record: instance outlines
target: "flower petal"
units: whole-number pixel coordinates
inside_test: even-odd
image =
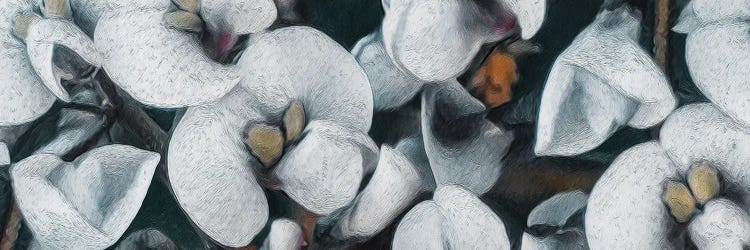
[[[71,9],[75,10],[73,13],[73,18],[78,26],[90,37],[94,36],[95,29],[99,19],[104,12],[108,10],[110,5],[106,0],[101,1],[79,0],[69,0]]]
[[[665,180],[679,177],[676,168],[657,142],[647,142],[635,146],[622,153],[605,172],[594,187],[588,201],[585,224],[586,234],[591,249],[667,249],[671,247],[669,239],[669,228],[677,226],[661,199]]]
[[[174,250],[178,249],[174,242],[169,238],[161,232],[155,229],[144,229],[131,233],[128,237],[121,241],[115,249],[116,250],[143,249],[151,249]]]
[[[646,52],[639,47],[635,34],[639,26],[639,21],[623,8],[615,10],[602,12],[591,25],[575,38],[571,46],[558,57],[548,78],[541,102],[535,151],[537,155],[558,155],[567,156],[581,154],[598,146],[618,129],[626,124],[635,128],[645,128],[658,124],[676,107],[676,100],[664,75]]]
[[[508,150],[513,138],[512,132],[503,130],[483,117],[484,105],[473,97],[457,82],[453,81],[426,87],[422,99],[422,131],[424,138],[425,151],[427,156],[438,186],[445,185],[459,185],[464,187],[478,195],[485,193],[494,185],[500,175],[503,164],[502,159]]]
[[[9,150],[5,142],[0,142],[0,166],[9,165],[11,162]]]
[[[303,237],[303,233],[302,229],[298,224],[291,220],[282,218],[282,219],[275,219],[271,225],[270,233],[259,250],[291,250],[300,249]]]
[[[206,56],[197,35],[169,28],[162,23],[166,8],[147,9],[143,8],[123,7],[105,13],[99,20],[95,34],[95,46],[104,56],[103,66],[110,78],[138,101],[148,105],[164,108],[173,108],[197,105],[215,101],[230,91],[240,80],[238,72],[232,66],[225,66],[213,61]]]
[[[0,126],[0,142],[5,143],[9,150],[14,148],[14,146],[18,139],[31,127],[32,123],[23,124],[14,126]]]
[[[745,19],[750,17],[750,3],[746,0],[721,0],[717,1],[713,0],[696,0],[692,5],[695,14],[702,24],[710,23],[716,21],[735,19]]]
[[[53,63],[53,55],[55,46],[63,46],[69,48],[79,56],[87,63],[95,67],[100,67],[102,62],[102,58],[99,52],[95,48],[92,40],[72,22],[62,19],[42,19],[31,23],[29,27],[28,34],[26,38],[27,50],[30,61],[35,70],[49,90],[56,96],[65,102],[69,102],[71,98],[69,94],[62,85],[56,71],[56,67]]]
[[[366,75],[352,55],[334,41],[321,32],[308,27],[293,26],[255,35],[248,43],[249,49],[244,52],[238,63],[242,69],[243,79],[239,85],[251,92],[265,93],[263,100],[274,100],[285,108],[291,100],[297,99],[302,102],[308,120],[328,120],[353,129],[357,129],[364,133],[369,130],[373,112],[372,93]]]
[[[557,194],[541,203],[534,208],[529,215],[527,221],[527,226],[541,225],[564,226],[565,224],[571,216],[585,207],[588,199],[588,195],[579,190],[575,190]]]
[[[694,10],[693,5],[696,1],[689,1],[681,11],[676,23],[672,30],[678,33],[682,33],[686,34],[691,32],[700,27],[701,22],[696,15]]]
[[[33,69],[29,61],[24,43],[12,35],[13,24],[16,17],[33,11],[31,5],[25,0],[9,0],[0,2],[0,55],[0,66],[0,90],[0,110],[0,126],[8,126],[24,124],[33,121],[48,111],[54,102],[56,98],[44,85]]]
[[[531,39],[541,28],[545,18],[546,6],[546,0],[505,0],[505,2],[511,10],[515,13],[518,18],[521,29],[521,37],[524,39]]]
[[[218,104],[188,108],[172,135],[168,152],[168,173],[172,189],[181,207],[195,224],[210,237],[225,246],[239,247],[248,245],[264,226],[268,218],[268,205],[263,191],[256,181],[253,170],[260,167],[260,163],[252,156],[243,143],[243,131],[248,120],[260,119],[261,115],[254,109],[252,97],[245,96],[240,88],[225,96]],[[244,107],[249,103],[251,108]]]
[[[29,157],[12,166],[11,173],[14,193],[26,223],[34,234],[35,239],[45,247],[54,249],[73,248],[105,248],[114,244],[126,230],[138,211],[147,191],[160,157],[156,153],[140,150],[130,146],[118,145],[111,145],[94,149],[79,157],[73,162],[67,163],[55,156],[47,154],[40,154]]]
[[[364,163],[363,150],[358,142],[363,141],[357,138],[366,136],[360,132],[342,127],[332,122],[318,121],[313,121],[306,126],[304,138],[293,148],[287,151],[279,163],[273,170],[273,176],[279,180],[281,188],[294,200],[311,212],[321,215],[326,215],[346,205],[353,200],[356,195],[363,177]],[[372,147],[376,147],[374,142],[370,142]]]
[[[703,103],[684,106],[674,112],[665,122],[661,130],[660,137],[661,144],[683,175],[687,176],[687,171],[695,163],[707,163],[718,170],[723,181],[723,185],[741,195],[742,203],[746,206],[750,206],[750,171],[747,167],[747,162],[750,162],[750,129],[738,124],[710,103]]]
[[[255,33],[267,28],[277,19],[277,11],[275,3],[271,0],[210,0],[208,1],[201,1],[202,4],[200,13],[210,30],[220,30],[223,28],[231,28],[235,34],[244,34]],[[230,27],[221,27],[226,25]]]
[[[413,164],[399,152],[385,145],[381,149],[379,162],[374,174],[368,184],[349,207],[344,211],[342,216],[336,219],[334,225],[326,233],[327,241],[342,242],[360,242],[370,238],[384,229],[413,202],[420,193],[421,183],[420,174]]]
[[[421,181],[421,187],[423,192],[433,192],[436,188],[436,184],[429,161],[425,151],[424,140],[420,132],[418,135],[403,139],[397,143],[395,149],[401,153],[414,167],[419,173]]]
[[[510,244],[503,223],[497,215],[471,192],[459,186],[442,186],[435,191],[434,201],[424,201],[413,208],[398,225],[393,242],[393,249],[420,249],[430,246],[425,249],[510,249]]]
[[[382,31],[385,48],[388,54],[399,67],[425,81],[444,81],[458,76],[466,69],[482,45],[502,39],[495,34],[493,20],[497,18],[496,14],[484,9],[474,2],[433,0],[403,0],[390,4],[383,21]]]
[[[375,110],[388,110],[397,108],[403,105],[410,100],[422,89],[424,82],[398,68],[387,54],[383,46],[382,35],[379,31],[375,32],[359,40],[352,50],[352,53],[363,68],[367,74],[370,84],[372,88]]]
[[[750,112],[746,112],[750,105],[750,72],[746,69],[750,68],[750,25],[745,21],[738,20],[708,24],[692,32],[688,36],[686,44],[686,59],[692,79],[705,96],[715,104],[724,112],[737,121],[746,126],[750,126]]]
[[[690,223],[688,230],[690,234],[690,238],[699,249],[741,249],[746,246],[750,245],[750,217],[747,212],[732,202],[725,199],[715,199],[708,202],[705,206],[702,213],[695,216]]]

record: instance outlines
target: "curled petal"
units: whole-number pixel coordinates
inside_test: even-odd
[[[705,206],[702,213],[695,216],[688,227],[690,238],[695,245],[700,249],[741,249],[746,246],[750,245],[750,217],[746,211],[729,200],[723,199],[715,199],[708,202]]]
[[[104,55],[103,66],[110,78],[120,87],[140,102],[149,105],[164,108],[174,108],[204,104],[218,99],[230,91],[241,80],[235,68],[214,62],[205,55],[197,35],[169,28],[162,21],[167,7],[152,9],[134,9],[130,6],[106,12],[99,20],[95,34],[95,47]]]
[[[169,238],[161,232],[155,229],[144,229],[132,233],[126,238],[120,242],[115,250],[142,249],[151,249],[174,250],[178,249],[174,242]]]
[[[485,9],[477,3],[452,0],[448,1],[438,0],[402,0],[389,4],[383,22],[382,30],[385,49],[388,54],[399,67],[425,81],[444,81],[458,76],[466,69],[482,45],[502,39],[506,31],[500,29],[505,25],[502,20],[496,20],[499,16],[503,18],[504,14],[492,13],[491,9]],[[496,34],[497,28],[501,34]]]
[[[690,74],[696,85],[708,99],[716,105],[725,113],[738,122],[746,126],[750,126],[750,112],[746,112],[750,105],[750,71],[746,70],[750,67],[750,24],[745,20],[733,20],[729,21],[708,24],[689,33],[686,44],[686,59]]]
[[[337,125],[331,122],[313,121],[307,127],[303,139],[293,148],[287,151],[273,171],[274,176],[279,180],[281,188],[294,200],[311,212],[321,215],[328,214],[346,205],[354,199],[363,176],[364,166],[364,160],[360,146],[347,138],[355,138],[357,132]]]
[[[639,26],[639,21],[624,8],[612,11],[605,11],[598,16],[593,24],[576,37],[571,46],[558,57],[547,80],[540,107],[535,154],[540,155],[577,155],[593,149],[602,143],[619,128],[626,125],[636,128],[645,128],[658,124],[676,107],[676,100],[664,75],[646,52],[639,47],[635,34]]]
[[[255,33],[267,28],[277,19],[277,11],[276,6],[273,0],[203,0],[201,8],[201,15],[204,19],[210,30],[221,31],[225,32],[230,31],[237,35],[244,34]]]
[[[68,48],[74,52],[79,56],[87,63],[95,67],[100,67],[102,62],[101,54],[97,51],[92,40],[72,22],[62,19],[43,19],[33,22],[29,27],[28,34],[26,38],[27,50],[30,61],[35,70],[49,90],[57,97],[66,102],[70,101],[71,97],[62,85],[59,77],[56,71],[56,67],[53,63],[53,54],[56,46],[63,46]]]
[[[541,28],[544,21],[546,10],[546,0],[506,0],[505,2],[511,10],[515,13],[518,18],[521,29],[521,37],[524,39],[531,39],[539,30]]]
[[[426,249],[510,249],[510,245],[503,223],[497,215],[471,192],[458,186],[445,186],[437,188],[433,201],[426,201],[419,204],[412,209],[398,225],[393,242],[393,249],[419,249],[430,246]]]
[[[250,48],[244,52],[238,63],[241,67],[243,76],[240,86],[249,93],[256,93],[261,99],[271,103],[264,104],[263,111],[275,115],[282,112],[292,100],[298,100],[303,104],[308,120],[328,120],[350,128],[359,130],[364,133],[369,130],[373,112],[372,92],[366,75],[352,55],[334,41],[321,32],[308,27],[293,26],[254,36],[248,43]]]
[[[156,153],[140,150],[130,146],[118,145],[109,145],[92,150],[78,158],[73,162],[68,163],[53,155],[41,154],[29,157],[12,166],[10,171],[15,195],[20,210],[24,215],[25,221],[33,233],[36,241],[46,248],[57,249],[87,248],[100,249],[110,246],[116,242],[128,227],[138,211],[145,196],[160,157]]]
[[[33,12],[32,7],[26,0],[9,0],[0,2],[0,55],[0,66],[0,90],[0,110],[0,126],[7,126],[18,125],[30,122],[47,112],[54,102],[56,98],[44,85],[41,80],[36,74],[28,59],[28,55],[24,43],[12,35],[14,20],[20,15]]]
[[[534,208],[529,215],[527,221],[527,226],[541,225],[564,226],[571,216],[585,207],[587,203],[588,195],[579,190],[575,190],[558,194],[546,200]]]
[[[238,93],[232,93],[222,99],[223,103],[212,105],[189,108],[173,133],[168,150],[168,171],[171,187],[181,207],[195,224],[210,237],[225,246],[239,247],[248,245],[263,227],[266,223],[268,216],[268,205],[263,191],[256,181],[253,169],[260,168],[260,163],[250,155],[243,142],[242,133],[248,119],[256,119],[261,116],[251,108],[243,108],[242,104],[250,100]]]
[[[500,175],[503,164],[502,159],[508,150],[513,137],[511,132],[503,130],[484,118],[483,112],[485,108],[483,104],[474,98],[456,82],[452,81],[427,87],[423,93],[422,102],[422,131],[424,138],[425,151],[427,156],[438,186],[455,184],[462,186],[479,195],[488,191],[494,184]]]
[[[692,165],[702,163],[708,164],[717,169],[723,181],[722,185],[739,194],[745,207],[750,205],[750,170],[745,163],[750,162],[750,129],[735,122],[728,116],[724,114],[715,106],[709,103],[685,105],[674,112],[665,122],[661,130],[660,137],[661,144],[684,176],[685,176]]]
[[[296,223],[288,219],[277,219],[272,222],[269,235],[264,242],[260,250],[292,250],[301,249],[302,246],[303,234],[302,228]]]
[[[410,205],[420,192],[421,182],[419,173],[413,164],[397,151],[387,146],[382,146],[379,161],[374,174],[368,184],[358,196],[350,207],[346,208],[342,216],[336,219],[329,232],[324,233],[331,238],[324,240],[339,242],[363,241],[377,234],[385,228]]]
[[[660,145],[656,142],[647,142],[633,147],[622,153],[605,172],[594,187],[588,201],[585,224],[586,235],[591,249],[666,249],[671,248],[669,227],[676,227],[676,223],[669,213],[661,198],[663,193],[664,182],[669,179],[675,179],[679,177],[677,170]]]
[[[408,73],[404,72],[396,66],[387,54],[383,45],[382,35],[378,30],[358,41],[352,50],[352,53],[363,68],[367,74],[370,84],[372,88],[375,110],[386,110],[398,108],[413,98],[422,88],[424,81],[416,78]]]

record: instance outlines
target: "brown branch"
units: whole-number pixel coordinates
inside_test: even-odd
[[[664,70],[665,74],[668,73],[668,60],[669,44],[670,24],[670,20],[672,4],[672,0],[655,0],[656,7],[655,14],[656,14],[655,23],[654,46],[655,59],[660,67]]]
[[[20,223],[22,219],[22,216],[18,208],[14,199],[11,194],[10,202],[8,209],[6,221],[6,225],[3,231],[2,237],[0,240],[0,250],[7,250],[14,249],[20,227]]]

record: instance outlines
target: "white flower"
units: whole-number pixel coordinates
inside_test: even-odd
[[[262,180],[284,191],[294,200],[314,213],[324,215],[344,206],[354,199],[363,175],[373,169],[377,158],[377,146],[367,136],[372,117],[372,96],[365,73],[347,51],[320,32],[307,27],[288,27],[255,36],[248,42],[255,49],[245,51],[239,62],[244,76],[242,81],[229,93],[214,104],[189,108],[175,129],[170,142],[168,160],[169,177],[175,196],[192,221],[213,239],[226,246],[238,247],[247,245],[266,223],[268,215],[268,204],[254,172],[268,172],[269,177]],[[287,114],[296,109],[296,119],[292,119]],[[251,151],[243,142],[249,143]]]
[[[145,196],[155,170],[160,158],[158,154],[122,145],[111,145],[94,149],[80,156],[74,162],[65,162],[56,156],[47,154],[33,155],[13,165],[10,170],[14,194],[27,225],[34,235],[35,244],[44,249],[103,249],[115,243],[126,230],[138,211]]]
[[[70,21],[59,16],[49,16],[45,13],[48,18],[42,18],[34,14],[32,5],[25,0],[8,0],[0,3],[0,54],[4,55],[0,59],[0,84],[0,99],[4,101],[0,105],[0,126],[10,126],[23,124],[33,121],[48,111],[58,96],[62,101],[70,101],[70,97],[60,83],[60,78],[65,74],[54,65],[52,60],[55,46],[63,46],[78,54],[86,62],[94,66],[99,66],[102,62],[100,56],[94,48],[93,43],[87,36]]]
[[[458,76],[466,69],[482,45],[497,42],[514,33],[516,15],[520,20],[523,38],[529,38],[540,28],[545,12],[545,1],[533,0],[524,0],[468,2],[455,0],[383,0],[385,12],[382,29],[385,50],[398,67],[426,81],[445,81]]]
[[[592,24],[578,35],[569,48],[564,51],[557,59],[551,70],[542,97],[538,119],[535,151],[537,155],[558,155],[567,156],[581,154],[597,147],[621,127],[626,125],[636,128],[648,128],[661,122],[676,107],[676,100],[664,75],[646,52],[637,43],[639,21],[624,7],[611,11],[604,11],[598,15]]]
[[[401,221],[396,230],[392,246],[395,250],[406,249],[510,249],[510,244],[503,223],[497,215],[471,192],[458,186],[442,186],[437,189],[432,200],[421,202],[409,211]]]
[[[138,101],[148,105],[164,108],[174,108],[204,104],[217,100],[230,91],[240,80],[238,68],[231,65],[223,65],[209,58],[202,46],[200,35],[194,32],[201,32],[204,20],[208,29],[206,33],[216,46],[211,47],[218,55],[225,55],[234,43],[238,35],[258,32],[268,27],[276,17],[276,8],[271,0],[250,0],[173,1],[177,7],[167,0],[111,0],[107,9],[98,20],[94,37],[96,46],[104,55],[103,66],[110,78]],[[197,25],[196,30],[186,31],[183,25]],[[171,14],[182,14],[183,19],[170,20]]]
[[[683,240],[672,238],[686,228],[694,244],[701,249],[738,249],[750,244],[750,218],[747,213],[750,208],[750,168],[746,167],[750,159],[750,131],[709,103],[685,105],[668,117],[661,130],[660,140],[637,145],[621,154],[605,172],[592,191],[586,212],[586,233],[591,249],[653,249],[682,248]],[[692,177],[701,168],[713,169],[718,175],[714,185],[703,184]],[[687,182],[687,196],[674,196],[668,193],[671,184]],[[680,219],[687,223],[687,227],[677,226]],[[675,201],[683,205],[669,208]]]
[[[706,97],[728,115],[744,126],[750,126],[750,112],[746,112],[750,105],[750,51],[750,1],[744,0],[727,0],[717,1],[693,0],[684,8],[679,18],[679,22],[672,30],[687,34],[686,49],[686,60],[690,74],[696,85]]]

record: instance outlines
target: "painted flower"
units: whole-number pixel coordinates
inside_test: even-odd
[[[101,58],[94,48],[93,43],[69,18],[69,12],[65,1],[59,0],[53,0],[45,1],[42,10],[44,17],[38,16],[34,11],[34,7],[28,0],[9,0],[0,2],[0,53],[4,56],[0,57],[0,90],[0,99],[4,100],[0,106],[0,127],[20,125],[33,121],[48,111],[54,102],[58,98],[64,101],[70,101],[70,96],[60,83],[60,78],[71,78],[78,77],[62,70],[63,65],[56,65],[53,61],[54,54],[63,50],[54,48],[60,46],[71,51],[79,56],[87,63],[96,67],[101,64]]]
[[[585,211],[588,195],[579,190],[575,190],[557,194],[541,203],[532,210],[529,215],[527,221],[527,228],[522,236],[521,250],[567,249],[571,250],[576,249],[588,249],[584,231],[583,214]]]
[[[566,50],[557,59],[552,68],[543,93],[538,118],[536,142],[534,151],[538,155],[556,155],[567,156],[581,154],[597,147],[621,127],[625,125],[636,128],[648,128],[661,122],[676,107],[676,100],[664,75],[652,59],[638,44],[640,22],[625,6],[612,11],[605,10],[597,16],[593,23],[580,33]]]
[[[214,104],[189,108],[175,129],[169,147],[168,161],[169,177],[175,196],[192,221],[210,237],[223,245],[237,247],[247,245],[264,226],[268,216],[268,205],[258,180],[268,187],[283,190],[294,200],[313,213],[324,215],[344,206],[354,199],[363,175],[374,169],[377,157],[377,147],[367,135],[372,117],[372,96],[365,73],[347,51],[319,31],[304,27],[289,27],[253,36],[248,44],[255,49],[245,51],[238,63],[244,75],[241,82],[229,93]]]
[[[750,245],[750,175],[747,165],[750,160],[750,130],[710,103],[700,103],[681,107],[668,117],[662,127],[659,140],[637,145],[621,154],[606,171],[593,189],[589,199],[586,215],[586,232],[589,245],[594,249],[657,249],[684,248],[689,240],[700,249],[741,249]]]
[[[717,1],[695,0],[689,2],[680,15],[679,22],[672,30],[687,34],[686,47],[686,60],[690,74],[696,85],[707,98],[725,113],[736,121],[746,126],[750,126],[750,112],[746,111],[750,104],[750,41],[750,1],[744,0],[729,0]]]
[[[131,0],[125,1],[111,0],[107,9],[99,18],[94,35],[96,47],[104,54],[103,67],[110,78],[120,87],[140,102],[147,105],[163,108],[175,108],[203,104],[217,100],[229,92],[240,80],[240,71],[233,65],[224,65],[211,58],[220,59],[226,56],[240,35],[259,32],[270,26],[276,18],[276,8],[272,0],[213,0],[209,1],[191,0]],[[202,38],[208,45],[207,52],[202,45]]]
[[[74,162],[65,162],[56,156],[48,154],[39,154],[31,156],[13,165],[10,170],[13,189],[18,206],[34,238],[33,246],[43,249],[101,249],[111,246],[121,237],[137,213],[149,187],[153,175],[160,158],[159,154],[121,145],[110,145],[94,149],[80,156]]]
[[[498,0],[473,2],[432,0],[382,0],[385,16],[381,27],[385,50],[399,68],[425,81],[445,81],[459,76],[467,68],[483,45],[494,43],[514,34],[513,30],[517,29],[516,18],[520,20],[522,38],[530,38],[540,29],[545,14],[546,2],[539,0],[514,0],[502,1]]]
[[[510,249],[510,243],[503,223],[497,215],[470,191],[458,186],[443,186],[437,188],[432,200],[421,202],[410,210],[398,224],[392,244],[392,248],[397,250],[402,249]]]

